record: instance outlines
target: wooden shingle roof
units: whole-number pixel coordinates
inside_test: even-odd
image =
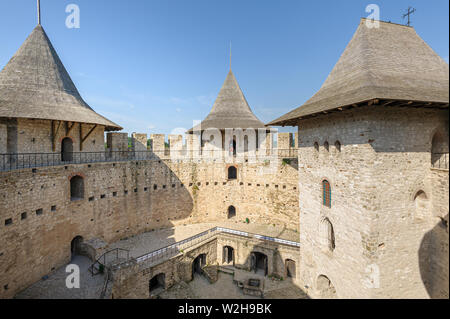
[[[98,114],[83,100],[56,52],[42,26],[38,25],[0,73],[0,117],[21,118],[55,120],[83,123],[104,125],[106,130],[121,130],[121,127]]]
[[[385,22],[381,22],[379,28],[370,28],[366,26],[366,19],[362,18],[356,32],[339,60],[320,89],[314,96],[301,106],[271,122],[266,125],[295,125],[295,120],[325,113],[363,102],[371,101],[390,100],[402,101],[406,104],[416,102],[439,107],[448,107],[449,99],[449,65],[439,56],[420,38],[412,27]]]
[[[246,129],[251,128],[256,129],[265,127],[264,123],[259,120],[254,114],[250,108],[246,99],[232,71],[230,70],[216,100],[210,113],[200,125],[193,128],[188,131],[190,133],[201,128],[202,131],[211,128],[216,128],[220,130],[228,128],[234,129],[239,128]]]

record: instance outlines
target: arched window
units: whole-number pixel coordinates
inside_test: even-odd
[[[430,215],[430,202],[425,192],[421,190],[416,193],[416,194],[414,198],[415,206],[415,217],[419,219],[422,219]]]
[[[449,169],[449,154],[448,139],[448,135],[446,138],[442,131],[439,131],[434,134],[432,141],[431,156],[432,167],[436,168],[445,169]]]
[[[235,166],[230,166],[228,169],[228,179],[231,180],[237,179],[237,170]]]
[[[329,143],[327,141],[324,143],[324,147],[327,152],[329,152]]]
[[[234,263],[234,248],[233,248],[229,246],[224,246],[223,249],[223,263],[226,264]]]
[[[228,219],[230,219],[236,216],[236,208],[233,206],[229,206],[228,209]]]
[[[77,175],[77,176],[72,177],[70,181],[70,191],[71,201],[73,201],[80,200],[84,198],[84,181],[83,177]]]
[[[73,142],[71,138],[67,137],[63,139],[61,143],[61,161],[66,162],[72,161],[73,159]]]
[[[244,137],[244,152],[248,152],[248,145],[249,147],[248,137],[246,134]]]
[[[319,152],[319,146],[318,142],[315,142],[314,144],[314,148],[316,152]]]
[[[326,180],[325,179],[322,183],[323,202],[323,205],[327,207],[331,208],[331,190],[330,183]]]
[[[296,278],[296,266],[295,261],[290,259],[286,259],[285,263],[286,269],[286,277],[291,278]]]
[[[335,147],[337,152],[341,152],[341,145],[340,141],[336,141],[335,143]]]
[[[332,224],[328,218],[324,218],[321,222],[320,225],[319,234],[322,246],[324,250],[333,252],[335,248],[335,238],[334,229]]]

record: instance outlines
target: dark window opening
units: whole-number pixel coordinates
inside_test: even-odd
[[[228,169],[228,178],[229,180],[233,180],[237,179],[237,170],[235,166],[230,166]]]
[[[252,252],[250,258],[251,266],[250,264],[251,271],[254,271],[255,273],[259,273],[262,275],[267,276],[268,272],[268,259],[266,255],[262,253],[258,252]]]
[[[61,160],[64,162],[69,162],[73,160],[73,143],[71,139],[67,137],[63,139],[61,143]]]
[[[164,273],[160,273],[152,278],[149,282],[149,290],[150,294],[154,294],[159,292],[165,289],[165,275]]]
[[[10,219],[6,219],[5,222],[5,226],[8,226],[13,224],[13,222],[12,218],[8,218]]]
[[[27,218],[27,213],[25,212],[21,214],[21,220],[23,220]]]
[[[43,209],[37,209],[36,211],[36,215],[38,215],[38,216],[43,214]]]
[[[71,178],[70,183],[70,195],[71,201],[75,201],[80,200],[84,198],[84,179],[80,176],[75,176]]]
[[[228,219],[230,219],[236,216],[236,208],[233,206],[229,206],[228,209]]]
[[[234,248],[233,248],[229,246],[224,246],[223,249],[223,263],[225,264],[229,264],[233,263],[234,265]]]

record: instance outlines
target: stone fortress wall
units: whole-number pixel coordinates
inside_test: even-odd
[[[187,161],[170,159],[171,148],[165,150],[164,135],[151,135],[153,148],[151,152],[142,152],[150,158],[136,159],[129,158],[131,152],[145,151],[146,134],[133,134],[133,148],[128,151],[128,134],[108,132],[106,140],[108,147],[105,158],[109,152],[117,152],[119,158],[106,162],[71,164],[6,171],[0,173],[0,242],[0,298],[9,298],[50,272],[68,263],[71,258],[71,242],[77,235],[86,240],[100,238],[109,243],[147,231],[184,224],[204,222],[227,221],[244,222],[283,225],[291,229],[299,230],[297,159],[284,160],[281,151],[291,153],[295,149],[290,142],[294,138],[288,133],[278,133],[278,148],[272,149],[275,156],[267,160],[252,162],[251,158],[234,159],[230,162],[208,161],[195,157]],[[24,120],[24,127],[18,129],[19,136],[29,136],[20,142],[32,140],[33,134],[41,132],[42,138],[36,139],[33,143],[45,143],[32,151],[51,150],[50,123],[33,126],[34,121]],[[96,134],[97,127],[89,137],[83,152],[104,150],[103,132]],[[84,199],[71,200],[70,181],[73,176],[82,176],[84,184]],[[229,166],[237,167],[237,179],[230,180],[227,175]],[[230,205],[235,206],[236,216],[228,220],[227,210]],[[75,153],[79,132],[74,128],[68,133],[73,135]],[[4,134],[3,126],[1,141],[9,139]],[[19,146],[17,152],[30,150]],[[55,154],[59,154],[61,148],[57,146]],[[65,134],[61,133],[57,145]],[[170,140],[182,138],[171,136]],[[27,131],[27,125],[33,132]],[[173,141],[171,147],[177,147]]]
[[[448,169],[433,168],[433,153],[435,148],[447,154],[448,162],[448,110],[387,108],[374,110],[367,107],[344,113],[331,114],[324,118],[298,122],[301,129],[299,145],[300,234],[301,249],[300,254],[301,286],[309,286],[312,297],[327,297],[330,282],[339,298],[448,298],[448,216],[449,182]],[[324,206],[322,184],[325,179],[331,184],[331,207]],[[436,139],[438,132],[443,137],[440,148]],[[333,238],[333,246],[330,250],[330,233]]]

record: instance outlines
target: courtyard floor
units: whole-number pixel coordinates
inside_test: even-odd
[[[160,293],[159,297],[163,299],[307,299],[306,294],[298,287],[288,280],[282,281],[273,281],[269,278],[265,278],[264,298],[246,295],[244,295],[242,291],[233,280],[233,275],[225,273],[219,272],[218,279],[215,283],[210,284],[204,276],[195,274],[194,279],[190,283],[182,282],[178,283],[169,289]],[[247,276],[254,278],[255,276],[253,273],[245,272]]]
[[[92,276],[88,269],[91,266],[92,262],[89,258],[82,256],[74,256],[71,263],[79,266],[80,270],[80,289],[75,288],[71,289],[66,287],[66,277],[71,274],[66,272],[66,266],[61,267],[36,283],[19,293],[14,297],[17,299],[99,299],[104,283],[105,279],[104,275],[100,275]]]

